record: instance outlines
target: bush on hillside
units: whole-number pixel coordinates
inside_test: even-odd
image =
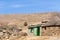
[[[27,26],[28,25],[27,22],[24,22],[24,26]]]

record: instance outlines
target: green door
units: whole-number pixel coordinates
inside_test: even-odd
[[[40,36],[40,28],[39,25],[36,29],[36,36]]]
[[[34,32],[34,28],[31,28],[30,33],[33,33]]]

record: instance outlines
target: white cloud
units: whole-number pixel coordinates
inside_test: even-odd
[[[24,7],[26,5],[15,4],[17,5],[11,5],[11,7],[16,8],[20,7]]]

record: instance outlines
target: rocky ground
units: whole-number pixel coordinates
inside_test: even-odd
[[[0,39],[3,40],[7,39],[5,40],[10,39],[14,38],[14,39],[18,37],[24,36],[28,35],[24,32],[21,31],[23,30],[15,25],[7,26],[8,25],[4,26],[0,26]]]

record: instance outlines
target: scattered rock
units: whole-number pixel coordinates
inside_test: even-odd
[[[0,26],[0,39],[8,39],[13,36],[16,36],[14,37],[19,36],[26,36],[28,34],[23,32],[22,33],[22,29],[14,25],[15,26]],[[11,35],[12,35],[12,36],[11,37]]]

